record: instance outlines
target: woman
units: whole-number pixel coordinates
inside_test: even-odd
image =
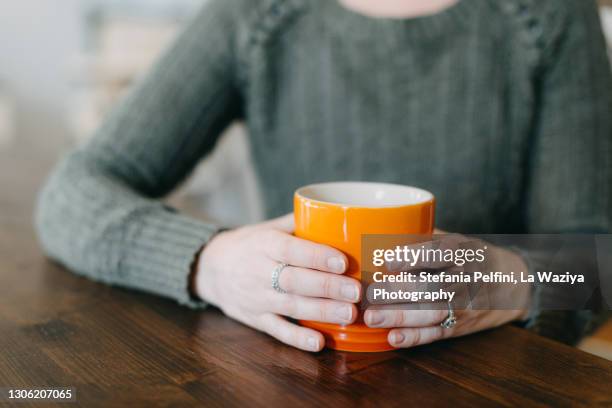
[[[157,201],[177,186],[213,147],[221,131],[234,119],[245,119],[252,142],[254,158],[270,218],[290,211],[294,188],[317,181],[360,179],[415,185],[432,191],[438,199],[437,222],[440,228],[458,233],[609,232],[612,218],[612,114],[612,79],[594,2],[583,0],[376,0],[212,0],[151,72],[110,116],[91,142],[63,159],[43,190],[37,212],[38,231],[45,250],[73,270],[100,281],[149,291],[195,306],[212,303],[228,315],[302,350],[319,351],[324,345],[322,334],[287,321],[285,317],[343,323],[355,321],[360,284],[342,275],[348,260],[338,250],[292,237],[291,215],[230,231],[181,215]],[[398,327],[389,333],[392,346],[408,347],[529,318],[528,325],[552,336],[543,314],[525,307],[520,311],[465,311],[453,329],[440,329],[445,317],[438,311],[366,312],[365,323],[375,327]],[[563,314],[561,331],[566,341],[576,340],[593,320],[589,313]],[[279,283],[285,294],[273,290],[269,276],[277,263],[288,263]],[[500,257],[522,266],[526,260],[504,249]]]

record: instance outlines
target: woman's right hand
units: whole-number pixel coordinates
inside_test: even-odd
[[[251,327],[263,331],[285,343],[307,351],[318,351],[323,348],[325,340],[321,333],[288,321],[283,317],[339,324],[351,324],[356,318],[358,313],[355,304],[360,299],[361,287],[359,281],[342,275],[346,271],[347,259],[343,253],[333,248],[295,237],[291,233],[293,229],[293,214],[273,220],[219,233],[206,245],[199,256],[195,278],[195,293],[204,300],[218,307],[227,315]],[[288,293],[279,293],[272,288],[272,272],[279,263],[289,264],[283,269],[279,279],[280,287]]]

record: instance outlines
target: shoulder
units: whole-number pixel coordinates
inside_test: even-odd
[[[593,24],[599,25],[599,17],[597,0],[529,0],[534,3],[533,10],[534,17],[538,19],[544,25],[546,33],[553,35],[557,35],[562,32],[577,26]]]
[[[285,27],[288,21],[293,21],[293,17],[304,9],[307,2],[313,0],[206,0],[185,29],[186,37],[193,39],[197,48],[197,40],[203,37],[212,38],[226,45],[226,49],[231,50],[233,55],[239,55],[251,48],[253,44],[263,43],[278,32],[278,27]]]
[[[540,1],[530,0],[535,2],[538,6],[536,9],[548,16],[554,16],[558,18],[564,18],[579,17],[585,13],[591,13],[599,8],[596,0],[538,0]]]
[[[517,29],[523,31],[545,45],[552,42],[565,31],[572,26],[589,24],[593,23],[598,24],[598,8],[596,0],[506,0],[502,1],[492,0],[485,0],[507,18],[513,20],[516,24]]]
[[[493,7],[506,14],[512,16],[528,16],[533,18],[548,19],[548,23],[555,23],[559,20],[573,16],[577,13],[583,13],[588,10],[592,11],[597,9],[597,4],[596,0],[506,0],[502,2],[495,0],[485,0]]]
[[[505,32],[508,40],[513,42],[516,48],[526,52],[529,60],[538,65],[546,62],[555,52],[561,42],[591,37],[600,28],[597,0],[480,0],[488,4],[488,9],[502,18],[506,22],[502,25],[510,30]]]
[[[303,0],[208,0],[202,8],[199,17],[209,14],[213,14],[219,18],[231,20],[235,24],[245,24],[251,26],[261,24],[278,22],[304,8],[307,3]]]
[[[208,0],[204,5],[195,20],[196,24],[207,22],[214,20],[214,25],[225,31],[231,31],[238,50],[243,50],[254,44],[263,42],[278,32],[280,28],[287,26],[288,22],[293,21],[295,16],[307,8],[308,2],[314,0]]]

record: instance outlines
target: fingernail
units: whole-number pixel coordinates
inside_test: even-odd
[[[358,290],[356,286],[352,284],[346,284],[342,286],[341,291],[341,295],[346,299],[352,301],[357,301],[359,297],[359,295]]]
[[[344,272],[346,267],[344,259],[337,257],[333,257],[328,259],[327,264],[330,270],[336,272]]]
[[[319,340],[315,337],[308,337],[307,340],[307,345],[309,349],[315,351],[319,350]]]
[[[392,343],[396,345],[399,345],[404,342],[405,338],[405,336],[399,332],[395,332],[392,336]]]
[[[383,323],[384,321],[384,317],[382,313],[376,312],[369,312],[367,318],[368,325],[373,326],[379,325]]]
[[[336,316],[340,319],[347,322],[351,320],[352,316],[352,308],[349,306],[341,306],[336,309]]]

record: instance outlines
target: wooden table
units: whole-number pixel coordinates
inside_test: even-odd
[[[326,350],[315,355],[287,347],[264,335],[224,317],[218,310],[194,311],[152,296],[97,284],[76,276],[45,259],[35,239],[31,217],[34,195],[50,162],[36,157],[26,148],[0,154],[0,387],[72,386],[76,388],[77,404],[85,406],[201,405],[206,406],[290,406],[315,405],[335,407],[350,406],[471,406],[612,406],[612,363],[510,326],[479,334],[409,350],[375,354],[356,354]]]

